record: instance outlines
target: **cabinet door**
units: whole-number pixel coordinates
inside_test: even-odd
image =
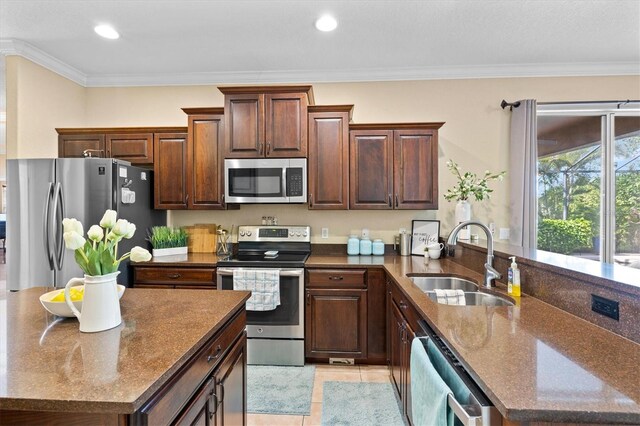
[[[367,325],[368,329],[367,350],[369,363],[385,364],[387,352],[386,347],[386,293],[385,272],[380,269],[370,269],[367,273],[367,286],[368,290],[367,299],[368,308],[367,310],[368,316]]]
[[[349,160],[349,134],[348,130],[349,118],[349,112],[315,112],[309,114],[308,190],[309,194],[309,209],[339,209],[346,210],[348,206]]]
[[[392,209],[393,183],[393,131],[353,130],[350,134],[350,209]]]
[[[186,163],[187,147],[187,134],[181,133],[156,133],[154,136],[154,175],[155,179],[154,186],[154,205],[156,209],[187,209],[186,174],[185,167]]]
[[[432,130],[394,130],[394,209],[438,209],[438,183],[437,152],[437,133]]]
[[[264,95],[258,94],[231,94],[225,96],[225,147],[224,154],[225,158],[263,157],[265,148],[264,121]]]
[[[90,150],[91,157],[97,157],[104,158],[110,156],[107,152],[104,134],[80,134],[76,135],[70,134],[58,135],[58,158],[80,158],[84,157],[84,150]]]
[[[298,93],[265,94],[265,157],[306,157],[307,153],[307,109],[308,103],[306,94]]]
[[[391,295],[389,294],[389,344],[389,365],[392,382],[397,393],[401,400],[404,394],[404,381],[403,360],[405,323],[401,314],[391,299]]]
[[[246,335],[243,335],[236,343],[229,354],[224,359],[214,374],[216,382],[216,393],[218,396],[218,405],[213,418],[212,425],[220,426],[227,425],[242,425],[246,424]]]
[[[120,159],[131,162],[133,164],[153,164],[153,133],[133,133],[129,134],[125,133],[123,134],[106,134],[106,145],[111,157]]]
[[[331,357],[366,358],[367,330],[367,290],[344,290],[308,289],[306,295],[307,300],[305,325],[306,329],[305,337],[306,357]]]
[[[207,426],[213,424],[215,416],[215,411],[217,404],[217,399],[215,382],[215,378],[211,376],[205,383],[197,394],[190,402],[173,424],[181,426]]]
[[[220,154],[224,133],[223,115],[190,115],[188,123],[187,166],[187,185],[189,197],[187,205],[189,209],[224,209],[224,177],[224,162]]]

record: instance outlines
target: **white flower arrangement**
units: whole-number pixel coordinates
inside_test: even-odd
[[[478,202],[490,197],[490,193],[494,191],[488,187],[488,183],[492,180],[497,180],[501,181],[506,173],[506,170],[499,173],[493,173],[487,170],[482,178],[478,178],[476,174],[469,172],[461,173],[461,168],[453,160],[449,160],[446,164],[448,169],[459,179],[455,187],[450,188],[444,196],[446,200],[450,201],[454,200],[461,201],[467,201],[472,194]]]
[[[130,239],[136,231],[136,225],[124,219],[117,219],[117,213],[113,210],[107,210],[104,215],[99,225],[92,225],[87,233],[88,240],[84,238],[83,224],[75,218],[65,218],[62,222],[64,230],[63,237],[67,248],[75,251],[75,260],[87,276],[98,276],[116,272],[121,261],[130,258],[135,262],[147,261],[151,259],[151,255],[148,250],[138,246],[133,247],[131,251],[118,258],[118,244],[123,238]]]

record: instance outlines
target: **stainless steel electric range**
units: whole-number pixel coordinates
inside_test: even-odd
[[[238,230],[238,247],[237,254],[226,260],[219,260],[217,264],[217,289],[222,290],[232,290],[234,286],[234,271],[259,270],[277,270],[279,274],[280,304],[274,310],[262,311],[247,310],[247,364],[303,366],[304,360],[304,264],[311,252],[310,235],[311,231],[309,226],[240,226]]]

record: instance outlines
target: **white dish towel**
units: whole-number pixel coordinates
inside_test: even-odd
[[[437,301],[438,303],[452,305],[466,305],[464,290],[446,289],[435,289],[434,291],[436,295]]]
[[[274,269],[262,270],[236,270],[233,271],[233,290],[244,290],[251,291],[252,295],[246,303],[246,309],[253,311],[268,311],[275,310],[280,304],[280,280],[279,271]]]

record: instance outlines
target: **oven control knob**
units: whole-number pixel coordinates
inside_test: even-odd
[[[302,234],[303,237],[307,237],[307,233],[305,230]]]
[[[299,232],[297,232],[295,233],[296,237],[300,237],[301,233]]]
[[[246,234],[247,236],[251,236],[252,234],[252,232],[251,231],[247,231]]]
[[[245,235],[245,231],[244,230],[240,230],[242,231],[239,231],[240,236],[244,236]]]
[[[263,328],[257,328],[256,332],[257,331],[259,333],[263,333],[264,329],[263,331]]]
[[[294,232],[292,231],[290,231],[289,234],[290,237],[293,237],[294,236]]]

